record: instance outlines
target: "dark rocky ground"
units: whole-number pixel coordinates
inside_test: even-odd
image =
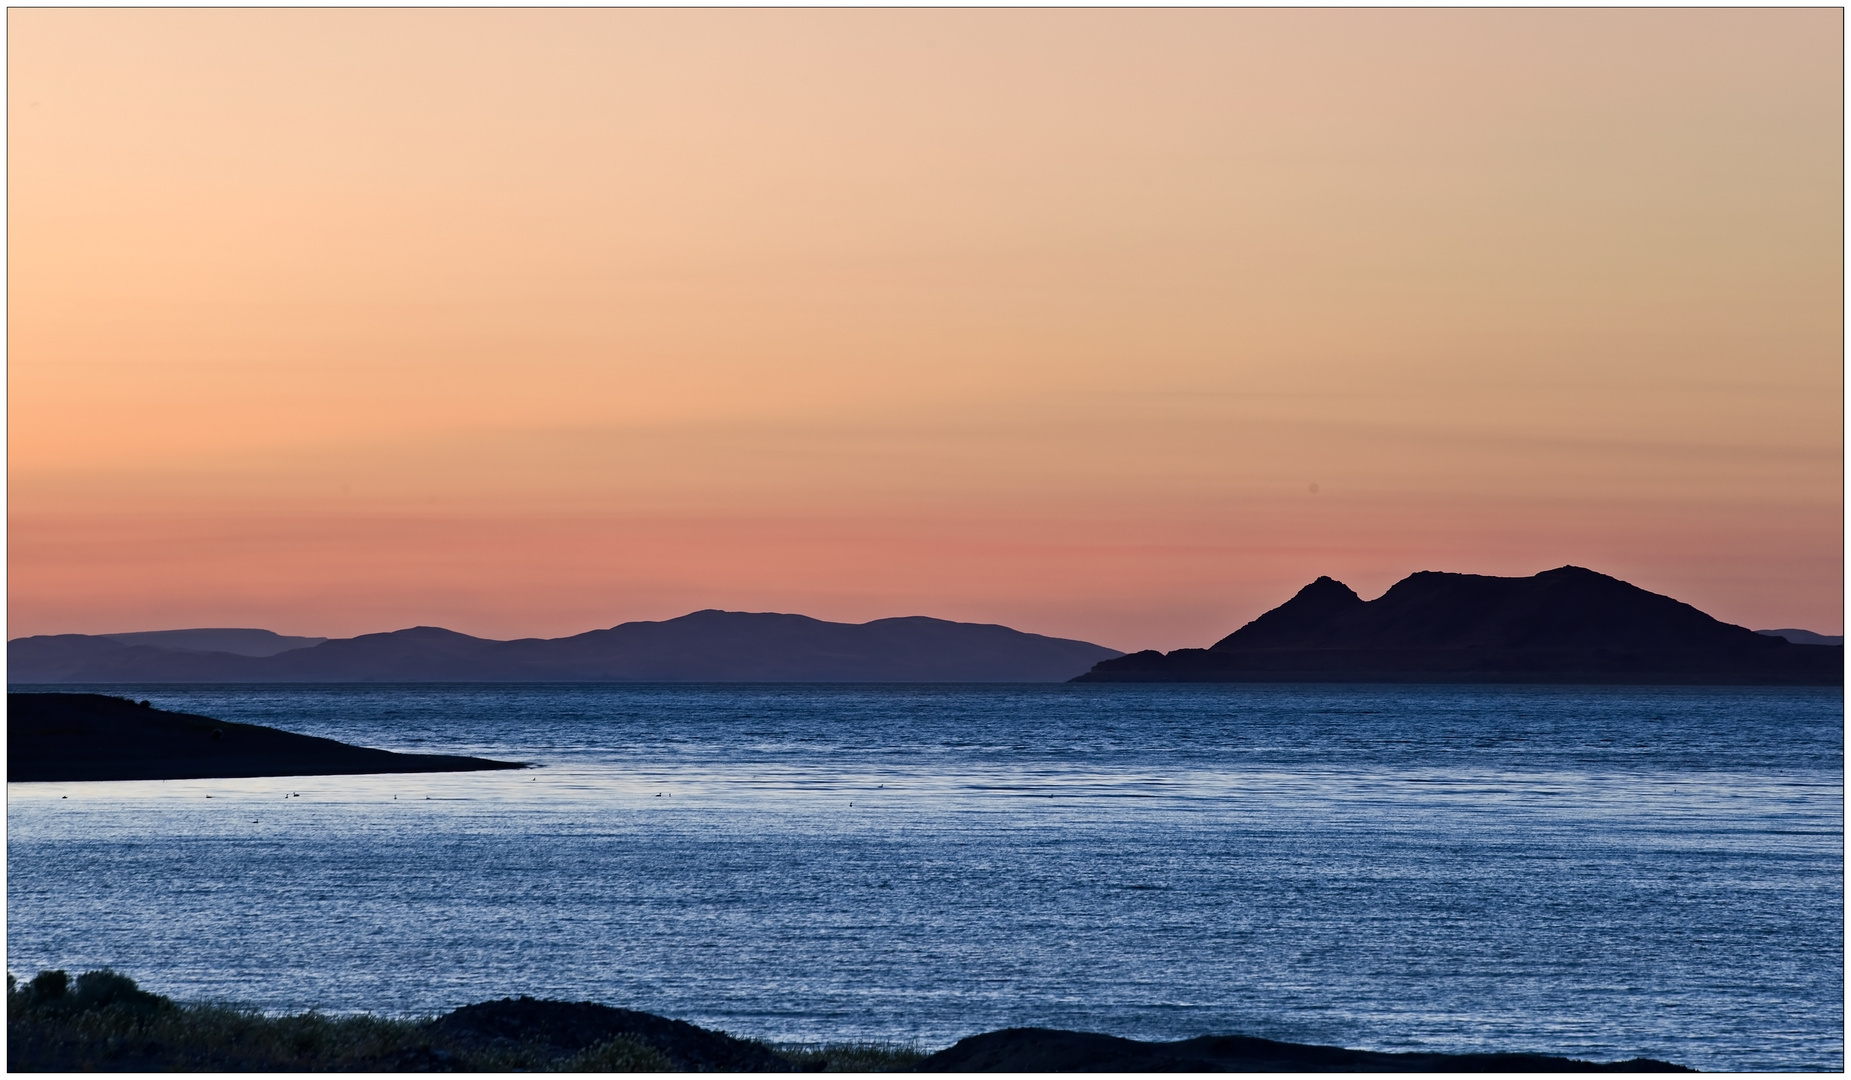
[[[1690,1071],[1650,1058],[1603,1064],[1535,1054],[1391,1054],[1214,1035],[1171,1043],[1143,1042],[1104,1035],[1033,1028],[1010,1029],[973,1036],[928,1057],[908,1048],[859,1044],[812,1046],[769,1045],[656,1015],[591,1003],[509,998],[469,1005],[428,1021],[326,1016],[315,1013],[275,1017],[232,1006],[178,1003],[138,989],[132,979],[102,970],[68,980],[63,972],[44,972],[23,987],[8,981],[7,1065],[11,1071],[493,1071],[679,1071],[752,1072],[831,1071],[1034,1072],[1335,1072],[1339,1071],[1464,1072]]]
[[[888,1071],[910,1067],[924,1055],[910,1048],[846,1043],[815,1046],[769,1045],[651,1014],[592,1003],[510,998],[470,1005],[433,1019],[383,1019],[371,1016],[336,1017],[313,1013],[271,1017],[240,1006],[180,1003],[140,990],[132,980],[110,970],[67,979],[65,972],[44,972],[22,987],[9,976],[7,1050],[8,1070],[25,1072],[322,1071],[367,1072],[660,1071],[721,1072]]]
[[[438,1018],[429,1025],[432,1033],[450,1044],[468,1049],[512,1052],[524,1046],[542,1047],[558,1058],[566,1058],[621,1036],[659,1052],[673,1071],[792,1071],[794,1064],[761,1044],[652,1014],[587,1002],[571,1003],[520,997],[469,1005]]]
[[[1151,1043],[1098,1034],[1034,1028],[1015,1028],[972,1036],[923,1060],[916,1067],[919,1071],[962,1072],[1538,1072],[1693,1071],[1670,1063],[1642,1058],[1613,1063],[1597,1063],[1538,1054],[1476,1054],[1386,1053],[1290,1043],[1240,1036],[1206,1036],[1179,1042]]]

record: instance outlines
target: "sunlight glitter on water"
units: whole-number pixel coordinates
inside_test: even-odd
[[[606,1001],[773,1039],[899,1039],[941,1045],[977,1031],[1030,1023],[1165,1039],[1221,1031],[1381,1049],[1526,1049],[1608,1059],[1645,1054],[1709,1068],[1831,1068],[1842,1061],[1842,707],[1831,694],[1430,690],[1090,692],[1061,688],[267,688],[140,689],[162,704],[366,744],[534,761],[541,767],[512,772],[9,786],[9,963],[14,971],[113,964],[160,992],[282,1007],[422,1012],[513,993]]]

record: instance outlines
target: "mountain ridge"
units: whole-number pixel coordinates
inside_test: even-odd
[[[802,615],[705,609],[669,620],[628,622],[561,638],[486,639],[427,625],[333,640],[264,657],[121,643],[110,636],[43,635],[8,642],[8,684],[258,682],[1060,682],[1119,652],[1093,643],[1026,633],[1001,625],[901,616],[857,624],[829,622]]]
[[[246,628],[194,628],[93,635],[128,645],[145,645],[194,651],[223,652],[248,656],[267,656],[299,648],[311,647],[324,642],[329,638],[282,635],[266,629]]]
[[[1586,568],[1568,565],[1521,579],[1420,570],[1369,602],[1327,576],[1206,648],[1142,652],[1102,661],[1075,682],[1511,682],[1842,685],[1842,646],[1802,644],[1717,620],[1690,605]]]

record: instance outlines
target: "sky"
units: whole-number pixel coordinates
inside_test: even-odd
[[[1582,564],[1749,626],[1843,630],[1842,12],[1838,10],[59,10],[8,10],[8,637],[224,625],[336,637],[427,624],[492,637],[557,636],[704,608],[787,611],[846,622],[923,613],[1138,649],[1204,646],[1328,573],[1370,598],[1419,569],[1516,576]]]

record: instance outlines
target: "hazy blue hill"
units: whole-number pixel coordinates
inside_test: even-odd
[[[289,637],[258,629],[200,629],[101,635],[45,635],[16,639],[8,644],[9,683],[181,681],[224,681],[247,669],[245,661],[314,646],[329,639]]]
[[[664,622],[634,622],[553,642],[510,643],[537,653],[541,644],[552,648],[561,661],[602,678],[625,681],[971,681],[1058,681],[1118,652],[1084,642],[1026,634],[1000,625],[959,623],[923,617],[890,618],[862,624],[831,623],[799,615],[705,610]]]
[[[1795,644],[1840,646],[1844,644],[1842,635],[1826,635],[1807,630],[1795,628],[1757,630],[1756,633],[1769,636],[1779,637]]]
[[[429,626],[342,639],[262,657],[124,644],[111,638],[65,635],[24,638],[8,643],[10,683],[592,681],[637,682],[1050,682],[1066,680],[1118,652],[1095,644],[1024,633],[1003,626],[914,617],[884,619],[862,624],[831,623],[799,615],[708,610],[661,622],[632,622],[567,638],[494,641]]]
[[[1522,579],[1421,571],[1401,580],[1375,601],[1364,601],[1343,584],[1323,576],[1286,601],[1206,649],[1139,653],[1102,662],[1077,681],[1100,682],[1329,681],[1841,684],[1843,646],[1805,644],[1721,622],[1689,605],[1585,568],[1566,566]]]
[[[71,635],[41,635],[8,642],[8,684],[29,683],[172,681],[229,681],[226,673],[251,659],[220,652],[202,652],[124,644],[107,636]]]
[[[101,636],[125,645],[144,645],[162,648],[231,653],[237,655],[261,657],[320,644],[328,640],[324,637],[285,636],[266,629],[244,628],[199,628],[191,629],[121,633]]]
[[[311,649],[294,651],[266,659],[251,667],[257,681],[483,681],[487,676],[470,677],[472,672],[497,670],[496,653],[503,642],[478,638],[436,627],[420,627],[332,640]]]

